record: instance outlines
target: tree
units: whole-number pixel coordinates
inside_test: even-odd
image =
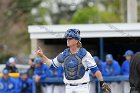
[[[30,42],[29,35],[27,31],[27,27],[29,22],[30,17],[31,19],[30,13],[33,8],[38,6],[41,2],[43,0],[0,0],[0,52],[0,59],[5,59],[2,57],[11,56],[24,55],[29,54],[30,46]]]
[[[72,18],[72,19],[71,23],[75,24],[79,24],[94,23],[104,23],[117,22],[121,22],[121,18],[113,13],[112,12],[104,11],[97,10],[97,8],[95,7],[86,7],[81,9],[80,9],[76,11]]]

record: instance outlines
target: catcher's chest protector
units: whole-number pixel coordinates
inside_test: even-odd
[[[75,80],[80,79],[84,76],[85,72],[86,71],[84,65],[83,67],[82,60],[84,56],[85,56],[87,52],[84,48],[79,48],[81,49],[77,52],[79,53],[73,54],[71,54],[69,50],[69,47],[68,49],[64,50],[63,54],[64,60],[64,70],[66,79],[71,80]]]

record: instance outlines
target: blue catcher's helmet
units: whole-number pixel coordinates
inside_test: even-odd
[[[80,34],[80,30],[78,29],[68,29],[66,32],[64,37],[67,38],[73,38],[79,41],[81,40]]]
[[[132,50],[127,50],[124,55],[124,57],[129,56],[135,55],[134,54]]]
[[[38,57],[34,60],[34,64],[38,64],[43,62],[43,60],[39,57]]]

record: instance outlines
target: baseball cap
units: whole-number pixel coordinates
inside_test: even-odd
[[[16,60],[14,57],[10,57],[9,59],[9,63],[13,63],[17,61]]]
[[[5,69],[1,72],[4,74],[8,74],[10,72],[6,69]]]
[[[20,76],[28,73],[27,72],[27,71],[24,70],[19,72]]]
[[[113,57],[112,54],[107,54],[106,57],[106,61],[113,61]]]
[[[34,60],[34,64],[38,64],[43,62],[42,58],[39,57]]]
[[[134,54],[132,50],[127,50],[124,55],[124,57],[129,56],[135,55]]]

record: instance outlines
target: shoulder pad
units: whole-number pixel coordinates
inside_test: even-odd
[[[63,54],[61,53],[57,56],[57,60],[61,63],[63,63],[64,58],[63,60]]]
[[[65,59],[69,54],[69,48],[68,48],[64,50],[63,53],[63,58]]]
[[[69,48],[65,49],[62,54],[61,52],[57,57],[57,60],[61,63],[63,63],[65,58],[68,56],[69,52]]]
[[[87,54],[87,50],[84,48],[80,48],[79,53],[78,51],[77,56],[81,59]]]

